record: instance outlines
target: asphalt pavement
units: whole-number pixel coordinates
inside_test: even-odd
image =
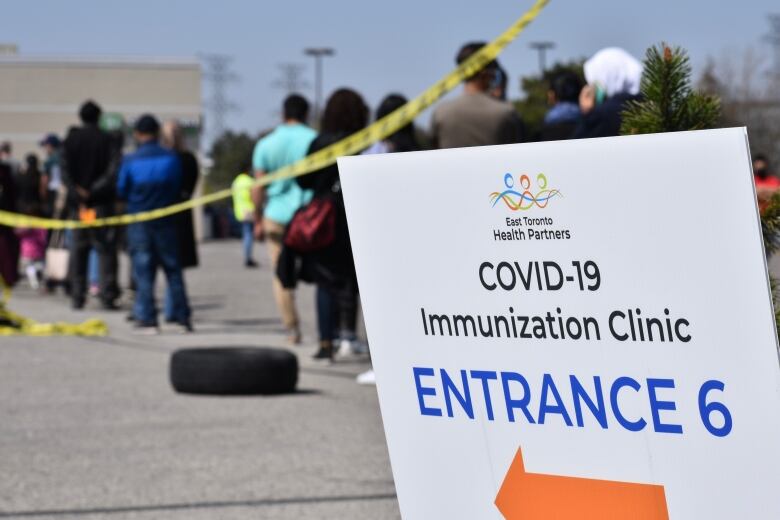
[[[358,386],[353,377],[370,366],[365,358],[323,365],[310,359],[316,342],[313,288],[300,286],[297,298],[303,321],[304,345],[290,349],[298,355],[301,368],[297,394],[269,397],[212,397],[179,395],[172,390],[167,376],[170,353],[181,347],[258,346],[285,346],[285,337],[271,294],[271,275],[262,245],[256,249],[262,267],[251,271],[242,266],[239,242],[210,242],[200,246],[201,266],[186,273],[194,316],[195,333],[185,335],[167,326],[158,337],[135,336],[125,318],[126,312],[102,312],[93,301],[82,311],[72,311],[63,295],[41,295],[22,284],[14,291],[10,309],[40,321],[80,321],[94,316],[107,320],[111,334],[104,338],[46,337],[0,337],[0,518],[70,519],[75,518],[123,520],[136,519],[396,519],[399,514],[375,388]]]
[[[310,359],[316,348],[314,294],[310,285],[298,288],[298,301],[303,323],[304,345],[291,348],[302,364],[297,394],[269,397],[208,397],[175,394],[168,381],[169,355],[179,347],[285,346],[285,336],[271,295],[271,273],[261,245],[256,249],[261,268],[249,271],[242,266],[239,242],[208,242],[200,246],[201,266],[186,273],[194,314],[195,334],[182,335],[169,326],[157,337],[135,336],[125,318],[127,311],[105,313],[92,301],[84,311],[71,311],[64,295],[39,295],[22,283],[14,292],[10,308],[38,321],[78,321],[97,316],[108,322],[111,334],[104,338],[45,337],[0,337],[0,518],[147,520],[264,519],[397,519],[399,513],[375,389],[355,385],[354,376],[370,366],[365,358],[323,365]],[[769,270],[780,277],[780,259],[772,258]],[[124,281],[128,262],[122,259]]]

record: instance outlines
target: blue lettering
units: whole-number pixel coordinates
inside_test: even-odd
[[[572,427],[572,423],[568,413],[564,406],[559,393],[550,374],[544,374],[542,384],[540,404],[538,420],[538,424],[544,424],[546,414],[551,413],[560,414],[567,425]],[[555,401],[555,406],[548,404],[548,392],[551,393]]]
[[[640,390],[641,386],[637,381],[629,377],[621,377],[616,379],[611,388],[610,395],[610,400],[614,415],[619,423],[625,428],[630,431],[640,431],[646,427],[646,421],[642,418],[634,422],[630,421],[624,417],[619,408],[618,401],[618,394],[621,388],[626,387],[630,387],[636,391]]]
[[[592,387],[588,382],[590,376],[582,379],[573,374],[567,375],[572,397],[564,390],[567,399],[563,399],[558,385],[566,383],[549,373],[542,374],[541,388],[531,386],[523,374],[511,371],[471,370],[461,369],[457,378],[455,370],[427,367],[412,367],[419,410],[422,416],[476,419],[471,384],[478,380],[481,385],[487,421],[496,421],[491,384],[500,385],[503,396],[508,423],[549,424],[549,414],[559,415],[565,426],[582,428],[586,426],[585,414],[589,416],[587,426],[608,429],[611,423],[631,432],[641,432],[652,424],[653,432],[665,434],[683,434],[684,426],[676,421],[676,381],[671,378],[643,378],[647,389],[636,379],[625,375],[602,383],[602,376],[592,376]],[[723,382],[711,380],[702,385],[699,395],[699,409],[703,424],[712,435],[727,436],[732,428],[732,416],[726,405],[712,397],[712,393],[724,390]],[[649,401],[649,418],[644,398],[645,390]],[[627,398],[625,388],[634,390]]]
[[[534,424],[533,417],[527,408],[530,401],[530,389],[528,383],[524,377],[518,373],[512,372],[501,372],[501,377],[503,390],[507,412],[508,420],[515,423],[514,409],[521,409],[523,413],[530,424]],[[519,382],[523,389],[523,399],[512,399],[509,387],[509,381]]]
[[[465,370],[460,370],[463,387],[463,394],[460,393],[452,380],[444,369],[440,369],[447,412],[449,417],[453,417],[452,405],[450,395],[452,393],[460,404],[464,411],[470,419],[474,419],[473,407],[470,394],[470,390],[468,385],[467,374]]]
[[[493,422],[494,416],[488,381],[489,380],[497,380],[497,373],[494,371],[481,371],[471,370],[470,376],[481,381],[487,414],[488,420]]]
[[[676,410],[676,405],[674,401],[659,401],[656,394],[656,388],[665,388],[674,389],[675,385],[673,379],[654,379],[648,378],[647,385],[651,410],[652,414],[654,428],[656,432],[665,433],[671,433],[682,434],[683,430],[681,425],[675,424],[662,423],[660,417],[660,410],[667,410],[672,411]]]
[[[415,382],[420,411],[421,415],[432,416],[442,416],[442,409],[425,407],[424,396],[428,395],[432,396],[436,396],[436,389],[429,387],[423,387],[420,380],[421,376],[433,376],[435,371],[431,368],[421,367],[413,367],[413,371]]]
[[[599,376],[594,376],[594,384],[596,396],[596,404],[589,396],[582,385],[574,375],[570,375],[570,382],[572,390],[577,427],[583,427],[584,425],[581,402],[583,401],[603,429],[608,429],[606,410],[602,388]]]

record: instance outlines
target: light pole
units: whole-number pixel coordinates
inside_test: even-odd
[[[555,47],[555,43],[548,41],[540,41],[538,42],[532,42],[529,44],[531,48],[536,50],[538,52],[540,71],[543,76],[546,69],[546,51]]]
[[[316,48],[306,48],[304,51],[305,55],[314,57],[315,61],[315,95],[314,118],[314,122],[317,126],[319,123],[320,113],[322,105],[322,58],[328,56],[332,56],[336,53],[334,49],[326,47],[318,47]]]

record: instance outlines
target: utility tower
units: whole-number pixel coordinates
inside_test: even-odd
[[[209,95],[203,102],[209,114],[207,135],[209,145],[221,136],[225,129],[225,120],[228,113],[239,109],[238,105],[230,101],[226,91],[229,84],[239,80],[239,76],[230,70],[230,64],[233,58],[229,56],[220,54],[201,54],[200,57],[205,67],[202,78],[209,84]]]
[[[289,95],[309,88],[309,83],[302,78],[305,68],[304,64],[286,62],[278,64],[280,74],[279,78],[273,81],[272,86],[282,90]]]

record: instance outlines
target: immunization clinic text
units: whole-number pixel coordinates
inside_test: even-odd
[[[682,434],[693,425],[684,425],[677,417],[678,401],[693,400],[699,411],[699,425],[713,436],[724,437],[731,433],[733,425],[731,411],[722,399],[727,384],[715,378],[701,381],[696,395],[679,395],[679,386],[672,377],[639,378],[628,375],[607,379],[599,375],[554,375],[550,373],[534,376],[511,370],[486,370],[483,366],[473,369],[414,366],[411,371],[419,412],[421,416],[453,419],[461,416],[473,421],[482,409],[488,421],[522,422],[536,426],[556,421],[567,427],[621,428],[631,432],[640,432],[647,429],[660,434]],[[645,343],[687,343],[692,341],[691,324],[687,318],[673,315],[668,306],[656,314],[643,311],[638,305],[610,311],[605,320],[595,316],[567,316],[560,307],[537,314],[516,313],[513,307],[500,314],[432,313],[420,306],[421,330],[425,336],[454,342],[459,338],[497,338],[527,340],[610,341]],[[487,291],[520,291],[543,290],[556,291],[569,284],[585,292],[596,292],[602,285],[601,271],[594,261],[575,261],[565,265],[550,261],[484,261],[477,269],[480,284]],[[475,399],[485,405],[475,407]]]

